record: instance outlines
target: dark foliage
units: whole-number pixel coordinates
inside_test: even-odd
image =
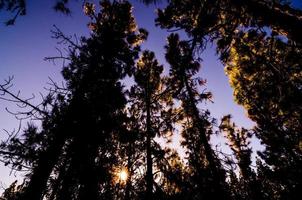
[[[299,200],[302,194],[302,151],[301,122],[302,82],[301,39],[302,11],[292,8],[286,1],[235,0],[201,1],[179,0],[167,0],[167,8],[158,11],[157,25],[175,32],[182,30],[188,35],[185,41],[176,33],[171,33],[167,39],[165,58],[170,68],[159,64],[153,51],[140,51],[140,43],[147,39],[148,33],[145,29],[138,29],[131,11],[132,7],[129,2],[103,0],[99,2],[100,12],[93,3],[84,2],[84,12],[90,19],[89,27],[92,34],[87,38],[80,38],[77,43],[56,28],[53,36],[68,45],[68,55],[47,59],[63,59],[67,62],[62,71],[66,85],[60,88],[55,82],[39,105],[31,104],[32,98],[24,99],[11,91],[12,83],[11,77],[0,86],[0,99],[15,103],[22,110],[17,112],[8,111],[20,120],[29,120],[26,128],[10,133],[7,141],[3,141],[0,146],[1,162],[17,171],[26,171],[26,176],[21,184],[14,182],[3,192],[1,200],[50,200],[149,199],[194,200],[205,199],[248,200]],[[206,81],[198,76],[201,62],[200,55],[209,42],[214,43],[234,91],[235,101],[246,109],[248,115],[256,124],[252,130],[237,127],[229,114],[223,117],[219,126],[208,110],[203,108],[205,101],[212,101],[212,94],[204,89]],[[0,8],[16,14],[8,24],[13,24],[18,16],[26,14],[25,1],[0,1]],[[215,133],[224,134],[231,151],[230,155],[223,154],[213,147],[210,139]],[[179,130],[185,157],[181,157],[175,149],[165,147],[164,140],[169,140]],[[253,159],[252,137],[257,137],[266,148]],[[69,15],[68,0],[60,0],[55,5],[54,9]],[[123,81],[134,80],[129,90],[124,89]],[[158,1],[142,1],[148,5]],[[169,69],[167,75],[163,76],[164,69]],[[42,124],[36,125],[33,120],[39,120]]]

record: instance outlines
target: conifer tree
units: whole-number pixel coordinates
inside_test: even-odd
[[[153,52],[144,51],[140,59],[137,64],[137,68],[134,75],[136,85],[131,88],[131,95],[133,99],[133,103],[140,108],[141,116],[141,120],[142,128],[146,134],[145,138],[146,138],[145,144],[146,152],[146,194],[145,199],[154,199],[153,194],[154,179],[153,176],[154,161],[152,157],[154,156],[154,149],[153,140],[155,136],[160,134],[160,122],[161,120],[159,115],[161,110],[164,108],[159,97],[163,86],[161,80],[161,74],[163,70],[163,66],[158,64],[158,63]]]
[[[198,185],[194,192],[201,192],[195,198],[208,198],[211,196],[217,198],[223,198],[228,199],[228,195],[225,186],[225,175],[218,158],[216,156],[209,142],[209,138],[212,130],[212,126],[208,111],[201,114],[197,107],[198,103],[211,97],[210,92],[199,94],[196,86],[204,82],[200,79],[194,79],[194,75],[198,72],[200,65],[194,58],[192,47],[188,42],[179,40],[179,35],[173,34],[168,37],[168,44],[166,47],[166,58],[171,66],[170,73],[170,85],[173,90],[173,97],[181,102],[183,109],[183,114],[187,121],[184,127],[183,134],[184,140],[183,144],[189,151],[189,162],[193,172],[193,186]]]
[[[230,115],[226,115],[221,119],[221,123],[219,127],[226,135],[227,140],[229,145],[235,156],[240,172],[239,178],[237,178],[235,174],[235,169],[232,173],[231,178],[230,185],[235,186],[232,192],[235,193],[232,195],[238,197],[234,199],[264,199],[263,191],[261,187],[261,183],[256,174],[251,167],[252,161],[252,149],[250,146],[250,142],[253,132],[244,128],[239,129],[234,122],[232,123]],[[234,175],[236,177],[232,177]]]
[[[0,86],[1,98],[30,108],[28,112],[20,112],[14,114],[41,121],[41,127],[30,122],[20,135],[10,135],[9,141],[0,144],[0,153],[6,165],[10,165],[17,170],[27,169],[29,172],[21,185],[14,182],[1,196],[6,200],[14,200],[119,199],[175,199],[289,200],[300,200],[302,188],[301,105],[302,100],[301,41],[302,11],[291,7],[288,1],[278,0],[219,0],[215,1],[205,0],[196,1],[176,0],[167,1],[167,8],[158,11],[157,25],[169,29],[176,28],[187,33],[187,40],[182,42],[177,34],[170,34],[166,47],[166,59],[170,66],[169,77],[162,78],[163,66],[158,63],[153,52],[144,51],[139,60],[140,44],[147,36],[147,31],[137,28],[133,17],[131,4],[127,1],[101,0],[99,6],[85,2],[84,11],[91,21],[88,25],[92,33],[89,38],[82,37],[79,43],[73,41],[59,30],[54,31],[54,37],[68,44],[69,55],[61,58],[69,60],[62,72],[67,88],[54,87],[37,107],[10,92],[12,78]],[[208,111],[200,109],[201,103],[211,98],[211,93],[198,90],[205,82],[197,76],[200,66],[197,55],[205,49],[209,41],[214,43],[234,91],[235,101],[246,109],[248,116],[257,124],[253,130],[240,129],[231,121],[231,116],[225,116],[219,128],[224,132],[235,158],[228,160],[230,167],[228,177],[223,164],[212,148],[210,140],[215,124]],[[154,140],[156,136],[161,137],[174,133],[176,123],[181,124],[182,145],[186,152],[186,162],[182,162],[181,157],[172,149],[164,148]],[[26,15],[26,0],[0,1],[0,11],[4,9],[15,14],[6,24],[13,25],[18,15]],[[264,152],[258,152],[257,169],[252,168],[252,151],[249,141],[253,133],[261,140],[265,148]],[[69,14],[68,0],[59,0],[55,5],[55,10]],[[123,78],[133,76],[135,83],[128,93],[124,89]],[[142,0],[148,4],[157,0]],[[235,162],[239,168],[239,172],[233,167]],[[100,12],[96,12],[96,7],[100,7]]]
[[[210,40],[214,40],[218,42],[218,48],[220,45],[227,48],[232,41],[233,34],[235,33],[237,28],[244,27],[260,27],[258,28],[268,27],[288,37],[292,40],[301,43],[301,32],[295,28],[300,27],[302,22],[301,18],[302,14],[301,10],[290,7],[289,1],[279,0],[269,0],[265,1],[259,0],[248,0],[244,1],[236,0],[226,0],[208,1],[210,0],[192,1],[187,0],[183,1],[177,0],[169,1],[165,9],[160,9],[158,13],[157,24],[163,28],[172,29],[174,28],[184,30],[190,38],[194,38],[198,44],[204,47],[206,41]]]
[[[207,41],[215,42],[217,46],[217,51],[223,63],[227,64],[226,71],[230,78],[236,100],[246,108],[250,118],[257,123],[256,133],[267,149],[259,155],[265,160],[267,168],[261,172],[266,172],[271,184],[266,184],[268,190],[272,189],[276,192],[275,199],[284,198],[294,199],[300,196],[301,186],[301,150],[300,103],[301,89],[300,91],[301,79],[299,70],[301,65],[299,56],[301,39],[299,32],[295,27],[299,27],[301,22],[301,11],[291,7],[284,1],[238,1],[234,0],[224,1],[170,1],[165,10],[160,10],[157,22],[161,27],[170,29],[175,28],[185,31],[191,40],[195,50],[205,49]],[[272,36],[266,33],[272,31]],[[268,170],[270,165],[274,170]]]
[[[85,11],[92,21],[89,25],[92,31],[90,38],[82,38],[79,45],[71,41],[60,32],[55,33],[57,38],[65,40],[71,47],[69,58],[70,62],[62,71],[63,76],[66,81],[69,94],[65,101],[67,105],[53,110],[49,118],[43,118],[42,134],[47,136],[46,145],[41,148],[35,161],[30,163],[33,167],[19,199],[41,200],[45,195],[49,195],[56,199],[112,199],[112,165],[116,159],[116,152],[117,138],[123,117],[120,111],[124,108],[126,101],[120,80],[127,75],[131,75],[139,50],[139,42],[145,38],[145,31],[137,29],[134,19],[131,13],[131,6],[129,2],[105,1],[100,1],[101,11],[98,15],[93,5],[86,3]]]
[[[291,195],[298,196],[301,185],[301,160],[302,152],[300,147],[301,139],[301,100],[302,93],[300,89],[302,81],[301,72],[301,48],[297,46],[291,41],[287,41],[281,40],[274,32],[272,35],[252,29],[245,33],[239,32],[230,52],[230,57],[227,62],[226,71],[230,78],[231,85],[234,89],[234,95],[237,102],[245,107],[250,118],[257,122],[256,134],[266,146],[265,152],[260,153],[261,158],[269,165],[273,167],[276,176],[275,181],[280,188],[277,193],[281,192],[284,193],[282,198],[287,198]]]

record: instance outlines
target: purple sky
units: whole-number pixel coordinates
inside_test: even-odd
[[[9,18],[7,13],[0,12],[0,83],[10,75],[14,75],[14,88],[21,91],[22,96],[29,97],[33,93],[43,92],[49,77],[57,81],[63,80],[60,73],[62,65],[58,62],[57,65],[43,60],[43,57],[59,55],[54,47],[64,47],[57,44],[57,41],[51,38],[51,31],[53,24],[57,25],[65,34],[70,35],[75,33],[79,36],[84,35],[88,35],[89,31],[86,26],[88,18],[83,15],[80,1],[71,4],[72,16],[67,17],[59,13],[55,13],[51,8],[54,2],[53,0],[34,1],[30,0],[27,7],[28,12],[26,16],[18,18],[15,26],[5,27],[2,23]],[[214,104],[208,103],[206,106],[211,112],[213,116],[219,119],[226,114],[232,114],[234,120],[237,124],[248,128],[252,127],[252,123],[246,116],[242,107],[237,105],[233,102],[232,90],[228,83],[228,79],[225,74],[222,66],[217,57],[213,48],[208,48],[202,56],[203,61],[200,76],[207,79],[207,88],[214,94]],[[156,52],[157,57],[160,63],[165,64],[163,47],[166,43],[167,32],[154,26],[155,10],[154,6],[147,7],[134,0],[134,13],[139,27],[146,28],[149,32],[149,38],[143,47]],[[14,108],[14,106],[0,101],[0,140],[6,139],[6,135],[3,129],[10,131],[17,127],[18,122],[5,111],[5,107]],[[0,181],[7,185],[16,179],[13,175],[9,176],[9,169],[0,165]],[[301,0],[295,0],[295,6],[302,6]],[[254,143],[256,147],[260,144]]]

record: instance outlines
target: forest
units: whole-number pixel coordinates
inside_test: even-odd
[[[83,0],[83,14],[91,21],[86,25],[91,35],[79,37],[76,41],[55,26],[52,32],[54,38],[66,46],[65,51],[45,59],[52,62],[59,61],[64,62],[61,72],[65,85],[53,81],[41,101],[37,103],[31,98],[24,98],[15,90],[13,77],[0,77],[0,102],[18,105],[19,111],[0,110],[28,123],[12,132],[7,132],[7,138],[0,143],[0,161],[13,171],[26,173],[21,182],[16,181],[9,185],[0,196],[0,200],[226,200],[302,200],[302,9],[295,7],[287,0],[136,0],[136,3],[161,5],[156,12],[157,16],[154,22],[157,28],[169,32],[164,49],[165,66],[158,61],[156,52],[143,48],[144,42],[148,40],[148,30],[138,26],[132,12],[134,0],[103,0],[91,2]],[[212,101],[212,94],[207,89],[205,77],[200,77],[199,71],[203,61],[200,56],[212,44],[228,78],[235,102],[243,107],[255,125],[252,129],[238,126],[229,113],[218,120],[213,117],[209,110],[201,108],[201,104]],[[6,28],[19,25],[31,10],[27,10],[27,0],[0,0],[0,12],[9,12],[11,17],[6,21]],[[232,153],[219,152],[210,138],[218,134],[225,138]],[[73,0],[53,0],[53,10],[67,15],[72,12],[69,5]],[[171,148],[162,144],[158,139],[169,142],[169,137],[180,133],[181,147]],[[257,157],[251,156],[254,150],[250,140],[256,137],[264,148],[257,152]],[[177,148],[183,149],[185,157],[179,155]],[[133,80],[126,87],[125,80]],[[168,73],[164,75],[164,69],[168,69]]]

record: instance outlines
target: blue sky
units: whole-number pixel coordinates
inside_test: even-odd
[[[60,73],[62,65],[59,63],[54,64],[43,60],[43,57],[59,55],[55,47],[63,48],[63,45],[58,45],[56,40],[52,39],[50,31],[55,23],[62,31],[68,35],[72,35],[75,33],[79,36],[84,35],[88,35],[89,31],[86,26],[88,18],[83,15],[80,1],[71,4],[72,15],[67,17],[59,13],[55,13],[51,8],[53,5],[54,0],[45,0],[41,1],[33,0],[28,0],[28,11],[27,15],[18,19],[15,26],[5,27],[2,22],[8,19],[7,13],[0,12],[0,83],[9,76],[14,75],[14,89],[22,91],[22,96],[29,97],[32,93],[37,94],[44,91],[43,87],[47,86],[48,76],[59,82],[62,80]],[[211,112],[213,116],[219,119],[226,114],[232,114],[236,123],[247,128],[252,127],[253,123],[247,118],[242,107],[233,102],[232,90],[228,83],[228,79],[225,74],[222,66],[217,57],[213,48],[209,48],[202,55],[203,61],[200,76],[207,79],[207,88],[214,94],[214,103],[208,103],[206,106]],[[145,28],[149,31],[149,39],[143,46],[143,48],[155,51],[159,62],[165,65],[163,47],[166,43],[167,32],[154,26],[155,10],[154,6],[147,7],[135,1],[131,1],[134,2],[134,13],[139,26]],[[5,111],[5,107],[15,108],[13,105],[0,101],[0,139],[5,139],[6,135],[3,129],[10,131],[18,126],[18,121]],[[7,185],[17,178],[13,175],[9,176],[9,169],[0,165],[0,181]],[[302,7],[302,0],[294,1],[295,6]],[[254,147],[260,144],[254,143]]]

